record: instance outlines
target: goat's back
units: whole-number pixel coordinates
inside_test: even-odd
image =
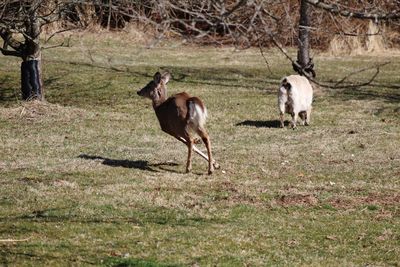
[[[311,106],[313,97],[313,89],[310,83],[306,77],[298,75],[291,75],[283,78],[281,82],[279,93],[280,96],[286,94],[292,99],[295,110],[296,108],[299,112],[305,110]]]

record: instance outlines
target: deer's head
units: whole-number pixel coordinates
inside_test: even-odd
[[[167,94],[167,90],[166,85],[170,79],[171,75],[167,72],[163,74],[160,74],[160,72],[156,72],[153,78],[153,80],[148,83],[145,87],[138,91],[137,92],[138,95],[144,97],[152,99],[154,103],[155,102],[164,101],[166,98]]]

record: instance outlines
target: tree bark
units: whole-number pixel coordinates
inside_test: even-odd
[[[41,71],[41,58],[40,35],[41,32],[39,19],[38,19],[35,5],[32,5],[30,14],[25,21],[26,34],[25,37],[25,48],[23,52],[23,61],[21,64],[21,84],[22,100],[29,100],[33,99],[42,100],[44,99],[43,93]]]
[[[298,49],[297,60],[296,64],[293,64],[293,69],[301,75],[310,75],[314,78],[316,75],[314,69],[314,64],[310,55],[310,44],[309,40],[310,32],[310,6],[307,0],[301,0],[300,5],[300,15],[299,26]]]
[[[26,11],[26,17],[20,22],[23,22],[23,30],[24,42],[17,41],[13,36],[13,34],[10,29],[0,28],[0,36],[3,40],[3,46],[0,51],[3,55],[10,56],[16,56],[22,58],[21,69],[21,95],[23,100],[34,100],[32,99],[44,100],[42,76],[41,75],[41,48],[40,43],[41,25],[37,13],[37,8],[41,1],[37,0],[31,3],[30,7]],[[12,50],[8,50],[10,46]]]
[[[40,60],[29,60],[21,62],[21,91],[23,100],[30,100],[34,99],[43,100],[42,85],[40,71]]]

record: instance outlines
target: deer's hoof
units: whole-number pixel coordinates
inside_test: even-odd
[[[194,144],[201,144],[202,140],[199,138],[195,138],[193,141]]]
[[[220,169],[220,165],[216,162],[213,162],[213,167],[216,169]]]
[[[214,169],[209,169],[208,171],[208,175],[211,175],[214,171]]]

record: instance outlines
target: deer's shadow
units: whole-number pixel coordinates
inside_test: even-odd
[[[281,128],[280,125],[280,121],[278,120],[269,120],[265,121],[251,120],[246,120],[236,124],[236,126],[248,126],[260,128]],[[285,126],[287,126],[291,123],[287,120],[285,120],[284,123]]]
[[[99,156],[83,154],[82,154],[77,157],[80,158],[90,160],[101,160],[102,164],[113,167],[119,167],[130,168],[148,171],[155,172],[159,172],[158,170],[154,169],[154,167],[158,167],[159,169],[166,170],[172,172],[176,172],[173,170],[169,169],[165,169],[165,166],[178,166],[179,164],[172,162],[164,162],[153,164],[149,164],[149,162],[148,161],[140,160],[136,160],[134,161],[130,160],[126,160],[112,159]]]

